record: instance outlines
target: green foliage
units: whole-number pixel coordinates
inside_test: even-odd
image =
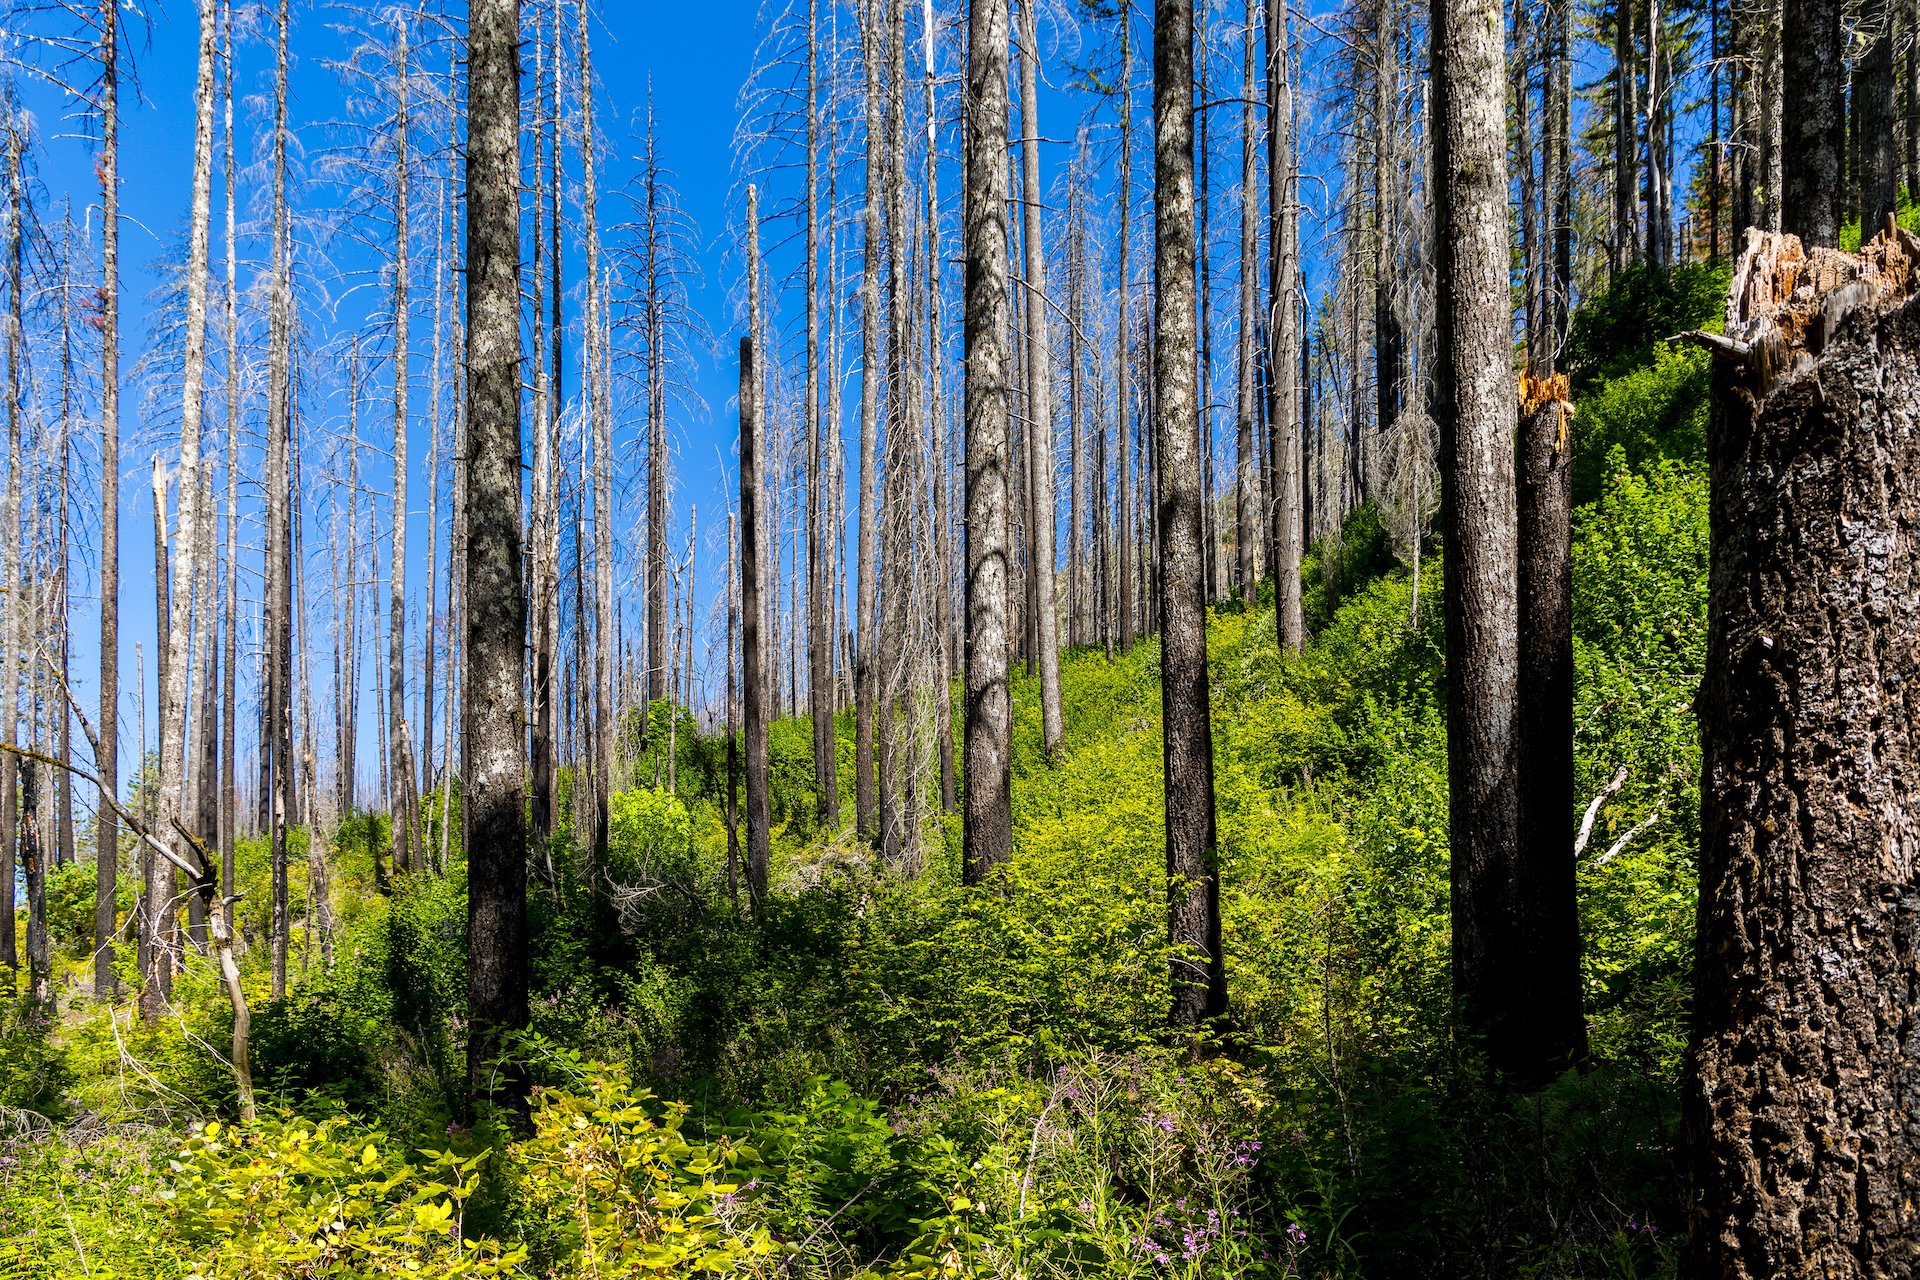
[[[401,1157],[386,1134],[341,1121],[270,1120],[251,1127],[225,1128],[215,1121],[187,1140],[168,1167],[171,1174],[161,1194],[170,1207],[170,1222],[195,1280],[273,1280],[346,1274],[373,1277],[417,1275],[479,1278],[513,1274],[525,1251],[464,1235],[464,1207],[479,1186],[485,1152],[462,1158],[449,1151],[421,1150],[418,1164]]]
[[[1678,343],[1655,347],[1650,362],[1598,387],[1577,399],[1573,427],[1574,447],[1573,480],[1574,502],[1585,505],[1598,499],[1607,478],[1623,467],[1641,471],[1669,460],[1693,471],[1704,471],[1710,363],[1705,351]]]
[[[1308,631],[1317,633],[1331,621],[1340,604],[1360,588],[1393,567],[1394,557],[1391,535],[1377,507],[1368,501],[1355,508],[1343,521],[1339,531],[1316,541],[1303,558],[1303,612]]]
[[[1666,269],[1640,265],[1623,271],[1600,294],[1585,299],[1571,320],[1564,360],[1571,373],[1576,402],[1582,402],[1599,387],[1652,364],[1655,352],[1672,336],[1691,329],[1721,330],[1730,275],[1729,267],[1689,263]]]
[[[91,954],[93,939],[97,870],[92,862],[78,861],[51,868],[46,883],[48,928],[52,944],[76,959]],[[130,877],[117,877],[115,884],[116,910],[122,914],[133,909],[136,893]]]

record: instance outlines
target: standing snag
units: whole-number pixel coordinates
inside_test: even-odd
[[[1920,444],[1911,427],[1920,399],[1920,308],[1914,301],[1920,241],[1890,228],[1858,255],[1802,247],[1795,237],[1751,231],[1728,298],[1727,336],[1745,354],[1717,358],[1708,441],[1712,544],[1706,668],[1698,702],[1703,742],[1701,863],[1694,1033],[1683,1099],[1695,1275],[1894,1277],[1920,1270],[1912,1207],[1920,1193],[1920,1142],[1911,1126],[1920,1080],[1911,1040],[1914,1002],[1920,999],[1920,890],[1916,687],[1920,689],[1920,580],[1913,548],[1920,535]]]

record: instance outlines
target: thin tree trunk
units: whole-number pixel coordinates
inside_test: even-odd
[[[22,403],[24,394],[23,347],[24,227],[27,211],[23,196],[21,119],[18,111],[9,107],[6,120],[7,210],[5,252],[8,300],[5,316],[5,341],[7,357],[6,416],[8,469],[4,505],[0,512],[0,586],[7,593],[0,607],[0,883],[0,964],[17,973],[19,966],[16,937],[15,848],[19,825],[20,766],[14,751],[18,744],[19,676],[26,655],[16,653],[16,639],[24,635],[21,552],[25,542],[21,525],[23,473],[27,461],[22,446]]]
[[[1055,576],[1055,532],[1057,520],[1054,491],[1053,398],[1051,383],[1052,353],[1048,338],[1045,250],[1043,246],[1038,113],[1038,44],[1033,0],[1022,0],[1020,77],[1027,314],[1028,467],[1033,523],[1029,541],[1036,607],[1035,632],[1041,690],[1043,746],[1050,756],[1059,753],[1065,736],[1061,700]]]
[[[969,11],[964,219],[965,226],[966,604],[963,879],[974,885],[1011,856],[1011,713],[1008,666],[1009,558],[1009,362],[1006,347],[1009,273],[1007,195],[1009,13],[1006,0],[972,0]]]
[[[726,787],[725,812],[727,843],[727,883],[731,908],[737,914],[739,909],[740,849],[738,836],[739,768],[738,752],[739,716],[737,681],[740,635],[740,609],[736,576],[736,515],[729,510],[728,519],[726,622],[727,628],[726,657]]]
[[[1260,0],[1246,0],[1243,42],[1241,137],[1238,376],[1236,436],[1236,538],[1238,586],[1244,603],[1249,609],[1256,598],[1260,573],[1264,502],[1256,380],[1258,205],[1257,169],[1256,48]]]
[[[1860,222],[1865,239],[1870,239],[1895,215],[1898,179],[1895,149],[1896,132],[1892,0],[1872,0],[1864,17],[1870,42],[1857,66],[1854,108],[1856,113],[1861,193]]]
[[[1293,142],[1294,97],[1285,0],[1268,0],[1266,19],[1267,66],[1269,227],[1269,263],[1268,332],[1273,344],[1269,365],[1269,428],[1272,433],[1271,556],[1274,564],[1277,639],[1282,653],[1298,653],[1304,638],[1301,586],[1301,440],[1295,384],[1299,347],[1297,284],[1297,217],[1294,209],[1297,159]]]
[[[393,390],[393,503],[390,529],[388,703],[390,756],[389,769],[393,784],[394,863],[396,870],[418,870],[414,779],[406,721],[406,530],[408,518],[408,430],[410,375],[409,185],[408,16],[403,9],[398,11],[397,76],[398,111],[395,127],[395,230],[393,296],[394,347]]]
[[[1920,675],[1920,597],[1906,544],[1920,497],[1920,459],[1909,425],[1920,394],[1920,328],[1909,275],[1919,246],[1907,235],[1869,245],[1864,257],[1814,250],[1809,264],[1794,238],[1750,233],[1729,294],[1727,336],[1786,358],[1771,377],[1758,360],[1717,362],[1708,435],[1712,542],[1706,667],[1698,699],[1702,734],[1700,882],[1693,1032],[1681,1105],[1690,1187],[1689,1275],[1891,1277],[1920,1270],[1911,1206],[1920,1190],[1920,1150],[1908,1119],[1920,1082],[1909,1039],[1919,945],[1913,929],[1916,760],[1910,686]],[[1787,336],[1826,333],[1823,346]]]
[[[808,0],[805,281],[807,451],[809,459],[807,485],[808,643],[809,697],[812,728],[817,820],[830,831],[840,823],[837,754],[833,720],[832,629],[829,603],[832,581],[826,550],[827,486],[830,474],[825,465],[821,409],[821,384],[824,377],[837,376],[837,370],[823,372],[820,365],[820,289],[818,275],[820,249],[818,187],[820,134],[819,59],[819,0]]]
[[[934,462],[931,487],[934,529],[930,551],[934,558],[934,625],[937,635],[936,661],[939,686],[936,715],[942,812],[952,812],[957,803],[952,714],[953,662],[950,525],[948,497],[950,478],[948,414],[944,385],[942,253],[937,186],[936,114],[934,88],[934,19],[932,0],[922,0],[924,58],[923,71],[924,114],[926,131],[923,182],[925,206],[929,428]]]
[[[188,724],[187,688],[192,584],[199,545],[201,443],[206,356],[206,312],[212,160],[213,71],[215,54],[215,12],[210,3],[200,13],[195,102],[195,142],[187,272],[186,325],[180,436],[178,574],[179,590],[172,591],[166,630],[167,673],[160,699],[160,812],[167,840],[174,841],[178,825],[188,816],[183,805]],[[163,1015],[168,992],[166,948],[160,943],[159,928],[172,911],[154,910],[149,917],[156,934],[149,945],[147,984],[142,994],[142,1013],[151,1023]],[[157,859],[147,886],[150,902],[157,905],[173,900],[173,868]]]
[[[117,883],[119,859],[118,785],[119,687],[119,422],[118,113],[118,0],[99,0],[99,40],[101,148],[98,168],[102,206],[102,265],[100,307],[101,358],[100,561],[100,739],[94,755],[102,797],[96,822],[97,832],[93,970],[95,1000],[106,1003],[116,994],[112,942],[117,930]]]
[[[1132,10],[1128,5],[1121,14],[1120,148],[1118,158],[1118,312],[1115,345],[1117,476],[1116,561],[1113,574],[1119,651],[1131,652],[1135,634],[1134,599],[1134,558],[1131,398],[1130,241],[1132,148],[1131,47]]]
[[[863,196],[862,353],[855,628],[856,778],[856,828],[864,840],[878,836],[878,783],[875,766],[876,700],[874,651],[878,617],[876,569],[878,516],[875,477],[881,371],[880,284],[883,251],[881,217],[884,164],[878,9],[883,0],[863,0],[861,35],[865,79],[866,185]]]
[[[1226,1012],[1226,990],[1220,926],[1207,658],[1200,425],[1196,379],[1197,357],[1195,258],[1193,56],[1194,0],[1155,0],[1155,312],[1159,329],[1153,350],[1158,520],[1166,836],[1173,1024],[1191,1026]]]
[[[511,1107],[524,1106],[527,1084],[524,1069],[495,1070],[495,1060],[508,1050],[502,1034],[526,1025],[527,1015],[526,843],[523,810],[523,705],[525,606],[522,590],[521,503],[519,218],[519,0],[472,0],[468,29],[467,232],[467,501],[465,689],[464,798],[469,876],[468,1055],[469,1104],[489,1097]]]
[[[262,744],[271,870],[271,927],[272,993],[276,1000],[286,994],[286,962],[290,931],[287,831],[290,803],[288,779],[291,751],[291,715],[289,706],[291,566],[288,471],[290,442],[292,313],[290,228],[287,189],[287,114],[289,16],[287,0],[281,0],[278,13],[273,149],[272,258],[270,285],[267,474],[266,597],[264,607],[266,641],[266,741]]]
[[[744,696],[744,731],[746,742],[747,877],[750,905],[756,916],[764,909],[768,885],[771,814],[768,765],[769,691],[767,687],[763,605],[762,494],[765,459],[753,338],[747,335],[740,343],[740,535]],[[750,229],[750,270],[757,266],[757,235]],[[755,214],[749,213],[752,228]]]
[[[239,471],[240,373],[238,314],[236,194],[237,181],[233,119],[234,72],[233,53],[233,18],[230,0],[222,0],[225,210],[227,367],[226,374],[227,410],[225,572],[223,613],[220,765],[221,769],[217,850],[221,866],[220,907],[228,936],[233,932],[232,897],[236,893],[235,878],[237,760],[238,502]]]

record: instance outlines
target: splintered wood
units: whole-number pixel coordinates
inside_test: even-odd
[[[1796,236],[1750,229],[1729,292],[1724,336],[1697,330],[1681,335],[1747,368],[1762,396],[1777,382],[1804,374],[1850,318],[1866,313],[1876,315],[1912,296],[1920,255],[1920,241],[1889,218],[1880,233],[1856,254],[1817,246],[1809,256]]]

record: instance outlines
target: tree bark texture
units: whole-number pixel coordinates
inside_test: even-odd
[[[521,497],[519,215],[519,0],[473,0],[468,29],[467,245],[466,610],[464,709],[465,816],[469,870],[469,1103],[488,1097],[517,1108],[527,1096],[524,1071],[494,1069],[505,1048],[502,1037],[527,1021],[526,841],[524,823],[524,727],[525,605],[522,588]]]
[[[1783,64],[1783,129],[1781,229],[1810,246],[1831,247],[1837,242],[1845,199],[1844,171],[1847,71],[1840,0],[1783,0],[1780,45]]]
[[[1155,262],[1157,338],[1153,351],[1157,470],[1156,485],[1162,661],[1163,743],[1172,996],[1171,1021],[1190,1026],[1226,1012],[1226,988],[1221,939],[1207,657],[1200,417],[1196,371],[1197,344],[1195,260],[1193,54],[1194,0],[1157,0],[1155,7]]]
[[[970,0],[966,94],[964,229],[965,455],[966,474],[965,715],[963,751],[963,879],[976,884],[1011,855],[1011,716],[1008,632],[1010,597],[1009,494],[1009,354],[1006,348],[1009,258],[1007,147],[1009,126],[1008,69],[1010,28],[1007,0]]]
[[[118,238],[117,113],[118,67],[118,0],[99,0],[101,153],[99,167],[102,206],[100,328],[101,365],[100,554],[99,726],[100,742],[95,756],[102,795],[117,800],[119,718],[118,616],[119,498]],[[97,823],[93,974],[95,1000],[108,1000],[116,988],[111,942],[117,930],[116,886],[119,860],[119,821],[113,805],[101,803]]]
[[[1453,992],[1457,1018],[1497,1068],[1512,1070],[1528,1065],[1530,1028],[1517,861],[1516,695],[1518,654],[1514,427],[1516,407],[1512,380],[1502,12],[1497,0],[1439,0],[1432,21],[1437,221],[1436,412],[1439,427],[1446,554],[1444,575],[1451,847]]]
[[[1797,239],[1751,231],[1729,295],[1727,332],[1745,356],[1717,362],[1708,444],[1711,491],[1711,558],[1707,664],[1698,700],[1703,743],[1701,864],[1694,1033],[1682,1103],[1692,1215],[1689,1274],[1718,1277],[1897,1277],[1920,1271],[1920,1144],[1912,1126],[1920,1080],[1912,1049],[1912,1011],[1920,995],[1920,829],[1912,799],[1919,791],[1920,588],[1914,569],[1920,530],[1920,445],[1910,428],[1920,397],[1920,313],[1912,299],[1920,243],[1905,234],[1876,240],[1858,257],[1815,248],[1808,262]]]

